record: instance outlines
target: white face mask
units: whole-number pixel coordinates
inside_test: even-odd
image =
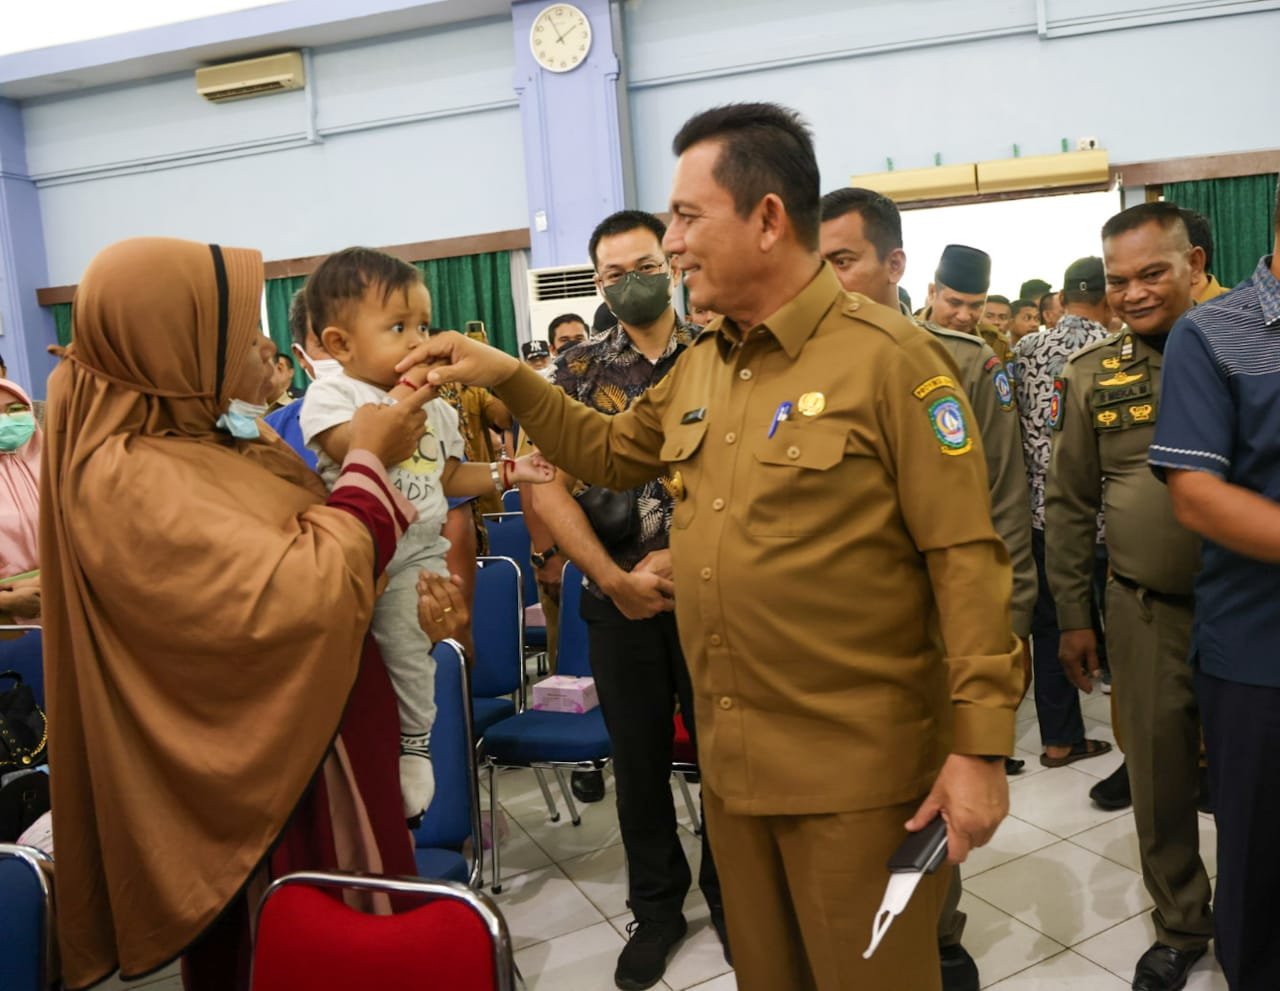
[[[325,378],[342,373],[342,367],[336,359],[328,358],[317,359],[310,356],[295,343],[292,347],[295,354],[299,359],[305,374],[312,380]]]
[[[247,440],[259,438],[260,434],[258,420],[268,412],[268,406],[261,404],[254,404],[238,399],[231,399],[228,409],[217,421],[217,426],[234,437]]]

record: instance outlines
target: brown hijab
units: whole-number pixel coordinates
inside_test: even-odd
[[[119,242],[94,258],[79,285],[73,308],[75,343],[50,379],[41,493],[41,551],[59,937],[65,986],[76,989],[104,978],[119,965],[125,976],[143,975],[177,957],[236,895],[279,835],[334,738],[355,676],[374,597],[373,544],[364,526],[349,514],[323,506],[324,488],[278,437],[236,442],[214,427],[232,397],[250,398],[263,269],[258,252],[150,237]]]

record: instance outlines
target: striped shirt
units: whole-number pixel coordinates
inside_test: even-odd
[[[1204,471],[1280,502],[1280,285],[1267,256],[1251,277],[1226,295],[1192,309],[1176,324],[1165,352],[1162,405],[1148,460],[1159,477],[1165,468]],[[1280,661],[1274,649],[1280,638],[1280,566],[1253,559],[1206,540],[1196,590],[1196,615],[1192,646],[1202,670],[1215,677],[1244,683],[1280,687]]]

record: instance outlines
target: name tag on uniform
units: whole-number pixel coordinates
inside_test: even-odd
[[[706,407],[701,407],[686,412],[682,417],[680,421],[682,425],[697,423],[704,420],[707,412]]]

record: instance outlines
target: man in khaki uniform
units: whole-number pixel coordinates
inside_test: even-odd
[[[1198,853],[1197,815],[1199,723],[1188,654],[1193,610],[1193,580],[1199,565],[1199,537],[1177,523],[1168,492],[1148,468],[1147,455],[1160,409],[1160,372],[1165,341],[1176,320],[1191,306],[1192,273],[1203,265],[1201,251],[1192,247],[1176,206],[1149,202],[1117,214],[1102,228],[1108,303],[1127,324],[1121,334],[1076,352],[1055,384],[1057,414],[1050,419],[1055,432],[1046,488],[1046,570],[1061,626],[1059,654],[1072,682],[1087,692],[1099,667],[1089,605],[1097,515],[1105,507],[1106,543],[1113,573],[1107,589],[1107,641],[1116,711],[1125,743],[1144,880],[1153,901],[1157,941],[1138,961],[1132,987],[1138,991],[1177,991],[1212,936],[1209,880]]]
[[[1024,678],[1029,679],[1030,657],[1026,647],[1038,590],[1036,566],[1031,547],[1030,495],[1023,461],[1021,433],[1011,385],[1003,363],[977,338],[928,323],[919,324],[941,343],[957,367],[960,383],[974,411],[985,454],[994,526],[1007,548],[1013,568],[1012,626],[1023,645]],[[820,250],[847,291],[859,292],[884,305],[899,306],[897,285],[905,270],[900,213],[892,200],[872,190],[844,187],[823,196]],[[944,991],[977,991],[980,982],[975,962],[961,944],[966,917],[958,908],[962,892],[959,868],[953,870],[945,906],[939,921],[939,943]],[[1006,759],[1006,772],[1019,773],[1023,760]],[[969,259],[957,259],[951,263],[964,265]]]
[[[1008,807],[1002,757],[1011,753],[1020,678],[1008,612],[1011,581],[1007,552],[992,527],[981,441],[944,349],[898,312],[844,291],[818,253],[818,171],[808,130],[792,112],[766,103],[719,107],[690,119],[677,137],[671,224],[663,247],[677,260],[694,303],[722,313],[662,382],[611,418],[574,402],[510,357],[451,334],[425,343],[411,359],[437,362],[432,381],[464,380],[494,385],[546,456],[577,476],[620,490],[667,471],[677,495],[671,533],[678,625],[693,679],[708,826],[722,880],[739,987],[747,991],[940,988],[935,925],[947,875],[928,876],[869,961],[862,958],[886,883],[886,860],[906,835],[946,811],[950,857],[958,861],[989,838]]]

